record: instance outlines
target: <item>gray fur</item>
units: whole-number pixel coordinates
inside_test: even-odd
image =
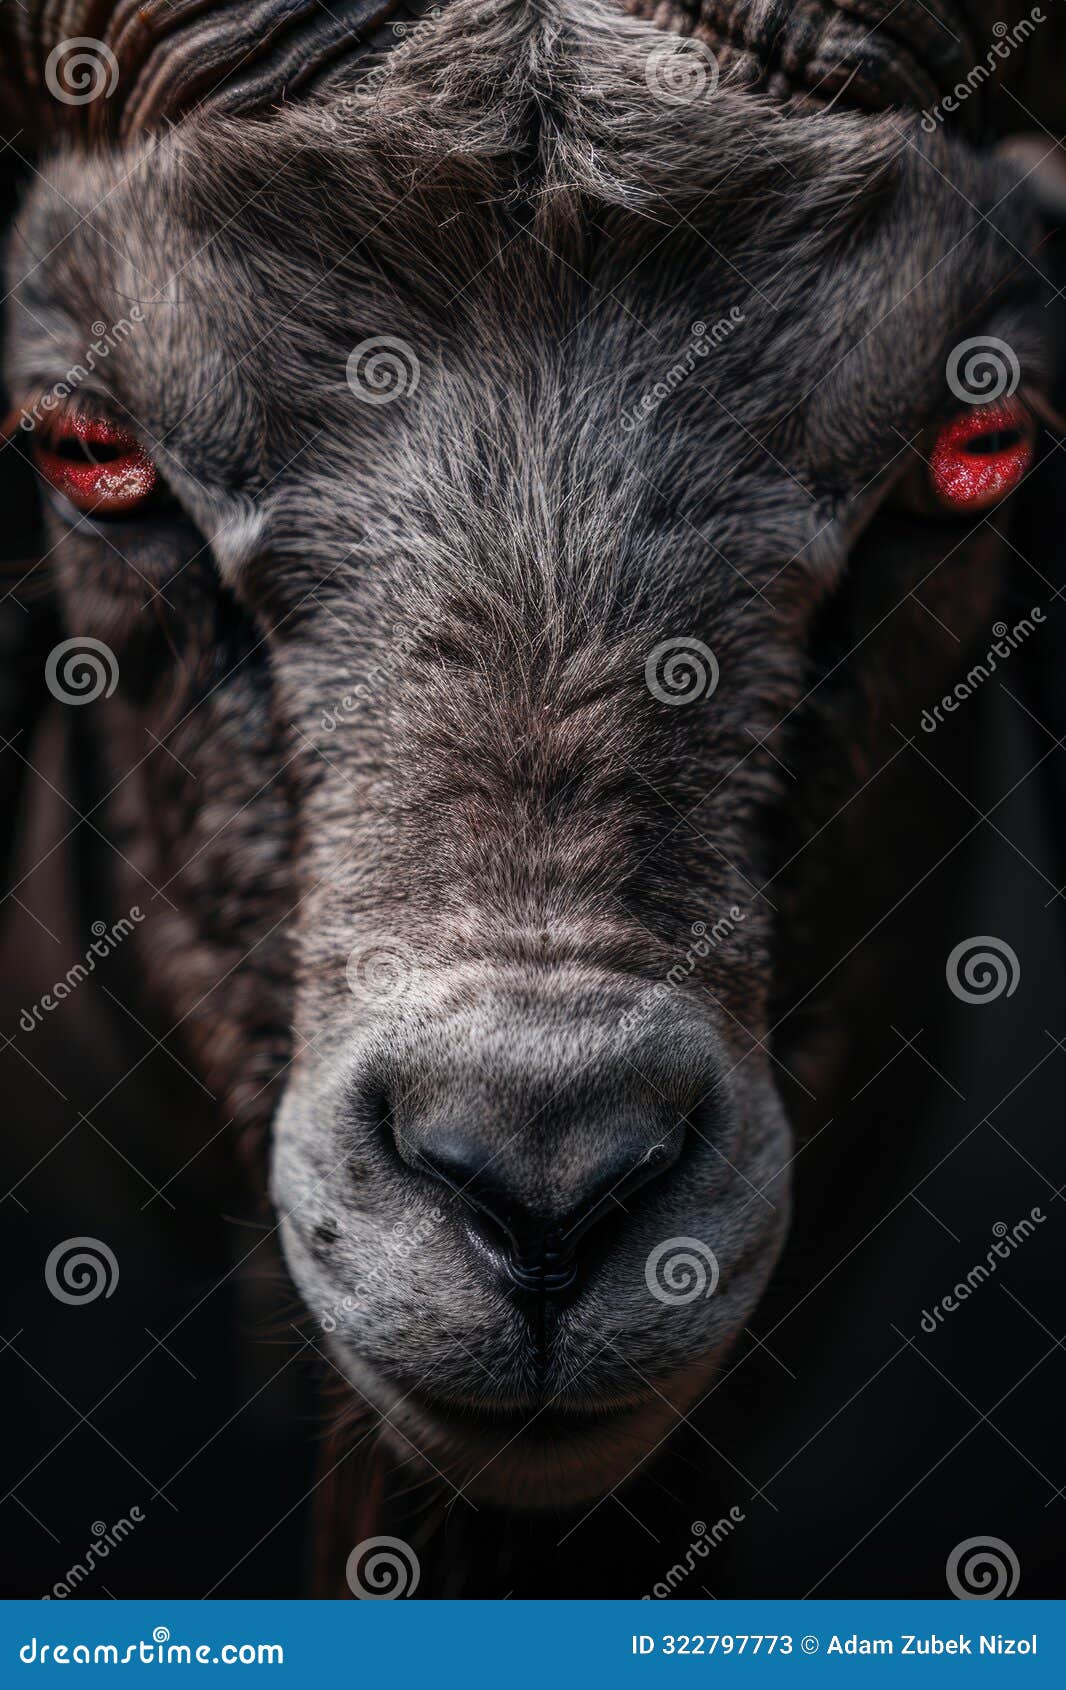
[[[142,307],[147,322],[105,369],[108,396],[156,451],[194,529],[54,529],[54,568],[69,630],[107,640],[120,656],[122,688],[98,713],[101,746],[120,772],[144,757],[149,729],[175,753],[143,761],[108,806],[127,855],[177,907],[153,915],[143,969],[241,1128],[254,1135],[274,1121],[271,1185],[295,1282],[354,1387],[453,1479],[530,1507],[605,1489],[630,1469],[696,1397],[758,1302],[787,1227],[791,1132],[763,1040],[789,976],[788,913],[841,869],[815,853],[794,874],[783,934],[759,889],[776,863],[787,777],[762,740],[807,723],[808,772],[787,797],[800,841],[862,780],[873,663],[910,710],[944,687],[960,651],[909,606],[853,663],[854,691],[799,709],[818,672],[812,630],[863,559],[895,606],[951,546],[942,584],[964,643],[996,606],[1001,566],[986,544],[878,510],[907,440],[943,409],[946,353],[979,328],[1008,338],[1034,374],[1040,358],[1016,258],[1036,231],[1008,168],[902,117],[800,112],[728,86],[695,104],[657,102],[644,73],[659,33],[600,4],[460,0],[393,54],[370,99],[353,87],[263,119],[191,118],[140,154],[53,160],[25,204],[12,254],[14,386],[48,386],[83,349],[87,323]],[[371,1101],[443,1095],[475,1122],[487,1149],[560,1204],[636,1096],[647,1134],[690,1123],[682,1159],[634,1201],[582,1293],[533,1335],[467,1242],[462,1205],[405,1159],[402,1126]],[[418,389],[386,406],[359,403],[344,377],[350,349],[378,335],[399,337],[418,356]],[[658,701],[644,681],[648,654],[675,636],[705,642],[721,667],[714,696],[679,708]],[[722,1268],[716,1295],[673,1306],[648,1292],[648,1253],[672,1237],[703,1240]],[[742,318],[636,429],[621,425],[707,323]],[[743,915],[680,984],[657,991],[694,939],[734,907]],[[393,975],[383,991],[362,958],[385,951]],[[403,1258],[389,1243],[398,1222],[419,1232]],[[553,1440],[514,1431],[540,1410]]]

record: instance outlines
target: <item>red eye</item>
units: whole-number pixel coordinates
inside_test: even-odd
[[[128,431],[106,418],[74,414],[56,416],[35,430],[34,451],[37,466],[47,482],[81,511],[103,514],[127,512],[147,499],[156,484],[156,468],[135,437]]]
[[[983,511],[1010,492],[1024,477],[1034,457],[1034,430],[1031,417],[1022,405],[1010,399],[989,403],[958,417],[941,429],[931,452],[930,466],[933,488],[940,501],[952,510]]]

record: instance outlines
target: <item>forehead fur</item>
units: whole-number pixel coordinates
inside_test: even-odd
[[[1011,265],[1011,249],[984,229],[972,236],[973,208],[998,197],[1003,183],[981,161],[900,119],[794,111],[722,83],[695,100],[660,100],[648,83],[648,56],[670,38],[602,3],[459,0],[390,53],[369,79],[338,83],[329,98],[260,120],[188,121],[132,163],[58,166],[56,199],[38,194],[30,249],[58,251],[24,291],[35,317],[71,308],[76,354],[85,321],[141,300],[152,330],[151,361],[131,342],[108,367],[122,403],[203,482],[254,491],[281,478],[298,442],[305,484],[349,452],[363,479],[415,459],[447,489],[457,460],[481,477],[494,455],[504,475],[549,434],[559,445],[560,498],[575,448],[589,448],[593,416],[631,463],[655,449],[662,484],[696,521],[710,494],[742,504],[755,486],[776,482],[772,500],[812,502],[811,477],[791,482],[779,465],[799,449],[820,485],[866,480],[873,459],[926,408],[961,325]],[[417,406],[353,409],[343,375],[347,350],[374,335],[400,335],[432,374]],[[745,324],[627,447],[619,420],[691,344],[693,322],[713,324],[731,312]],[[810,391],[816,397],[790,424],[789,451],[756,449]],[[344,409],[343,444],[327,429],[328,461],[316,445],[328,413]],[[585,489],[604,453],[583,449]],[[15,357],[32,360],[33,330]]]

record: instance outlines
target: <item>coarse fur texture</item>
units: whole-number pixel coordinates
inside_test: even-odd
[[[290,1270],[338,1371],[384,1420],[394,1448],[475,1494],[529,1509],[600,1495],[627,1475],[706,1388],[772,1274],[789,1219],[789,1169],[816,1045],[770,1031],[814,992],[830,935],[841,957],[863,920],[862,838],[827,857],[818,834],[985,637],[1004,595],[1003,542],[986,525],[930,522],[894,504],[891,487],[949,404],[943,373],[952,346],[978,331],[1006,338],[1037,385],[1043,352],[1028,252],[1041,230],[1014,168],[908,116],[790,108],[723,77],[712,99],[658,100],[645,72],[659,32],[599,1],[456,0],[389,55],[384,75],[260,117],[196,115],[119,153],[53,154],[23,204],[11,248],[7,380],[18,401],[51,387],[83,354],[87,323],[144,314],[78,398],[100,397],[139,433],[172,487],[180,513],[118,525],[52,514],[50,565],[67,634],[103,640],[118,656],[119,689],[93,707],[108,822],[129,866],[128,895],[161,892],[139,940],[144,977],[246,1144],[270,1147],[270,1185]],[[429,1151],[450,1133],[473,1143],[518,1207],[562,1232],[667,1145],[664,1169],[593,1227],[577,1285],[566,1299],[516,1299],[462,1192],[428,1171]],[[716,1293],[680,1302],[652,1291],[647,1263],[661,1245],[696,1240],[714,1252]],[[345,374],[349,353],[378,336],[400,342],[399,396],[373,404]],[[717,665],[718,686],[680,706],[651,681],[667,641]],[[906,882],[913,845],[905,830],[884,885]]]

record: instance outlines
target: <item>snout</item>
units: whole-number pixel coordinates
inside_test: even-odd
[[[473,967],[426,977],[415,995],[347,1028],[297,1071],[280,1113],[272,1183],[290,1268],[345,1373],[381,1412],[399,1444],[489,1490],[518,1487],[528,1505],[550,1501],[548,1472],[563,1473],[567,1448],[595,1491],[616,1457],[635,1465],[642,1436],[656,1443],[683,1412],[754,1306],[776,1257],[788,1212],[780,1176],[789,1156],[783,1115],[767,1076],[731,1051],[723,1033],[697,995],[595,970]]]
[[[426,1020],[406,1041],[398,1029],[383,1074],[371,1062],[361,1084],[383,1104],[394,1150],[408,1169],[428,1183],[467,1240],[483,1270],[505,1292],[558,1298],[575,1294],[609,1253],[611,1237],[678,1165],[698,1135],[719,1142],[729,1134],[725,1055],[701,1015],[667,1030],[655,1012],[654,996],[637,985],[613,988],[564,1019],[554,995],[532,981],[517,992],[504,990]]]

